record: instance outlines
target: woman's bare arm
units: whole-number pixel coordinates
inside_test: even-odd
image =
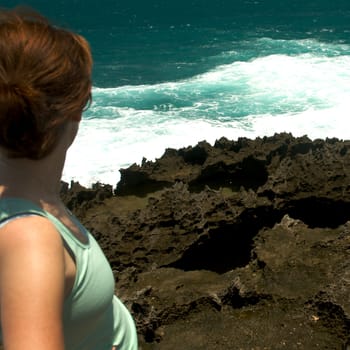
[[[52,224],[45,218],[38,216],[31,216],[18,218],[4,225],[0,230],[0,306],[1,324],[5,350],[64,350],[64,340],[62,322],[62,313],[64,297],[65,273],[64,252],[61,237]]]

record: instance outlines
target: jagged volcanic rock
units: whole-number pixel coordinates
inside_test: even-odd
[[[74,182],[70,188],[66,185],[61,188],[65,201],[96,237],[107,255],[115,274],[117,292],[129,307],[136,320],[140,339],[140,349],[192,349],[347,349],[350,337],[350,142],[333,139],[311,141],[308,137],[295,138],[289,134],[278,134],[272,137],[232,141],[222,138],[212,146],[205,142],[179,150],[168,149],[162,157],[154,162],[143,160],[141,167],[135,164],[121,171],[121,179],[113,193],[112,186],[97,184],[91,189],[84,189]]]

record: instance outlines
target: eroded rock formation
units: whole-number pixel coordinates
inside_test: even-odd
[[[242,138],[235,142],[220,138],[213,147],[204,141],[195,146],[178,150],[168,149],[162,157],[154,162],[143,160],[142,166],[134,165],[121,171],[121,179],[113,193],[111,186],[96,184],[90,190],[73,183],[62,191],[65,201],[100,242],[114,270],[118,294],[126,303],[135,317],[140,337],[140,349],[184,350],[207,349],[349,349],[350,329],[350,142],[333,139],[311,141],[307,137],[295,138],[288,134],[279,134],[274,136],[252,140]]]

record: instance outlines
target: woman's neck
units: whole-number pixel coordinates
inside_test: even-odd
[[[62,207],[62,203],[60,199],[61,178],[67,151],[75,138],[79,127],[79,122],[69,120],[66,124],[63,132],[55,148],[45,157],[39,160],[33,160],[25,158],[9,158],[0,150],[0,196],[12,197],[21,197],[32,201],[42,206],[56,207]]]
[[[65,154],[54,149],[52,153],[43,159],[37,160],[13,158],[9,158],[0,154],[0,196],[13,197],[20,197],[28,199],[38,203],[52,203],[59,202],[60,182],[64,164]]]

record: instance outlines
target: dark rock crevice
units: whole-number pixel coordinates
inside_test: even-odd
[[[225,225],[216,230],[210,231],[208,235],[197,241],[184,252],[180,259],[166,266],[184,270],[182,271],[203,270],[213,271],[219,273],[224,273],[232,269],[246,265],[250,259],[251,246],[252,240],[247,234],[237,232],[237,227],[234,225]]]
[[[190,147],[183,149],[179,150],[179,155],[183,158],[186,163],[194,165],[198,164],[199,165],[203,165],[207,159],[208,157],[209,152],[211,148],[210,144],[209,144],[205,142],[200,142],[199,144],[194,147]]]
[[[273,300],[272,296],[267,294],[260,294],[254,291],[250,293],[242,294],[240,288],[234,284],[229,287],[221,297],[222,303],[231,307],[235,309],[238,309],[249,306],[253,306],[261,302],[269,301]]]
[[[204,170],[193,180],[189,182],[189,190],[195,192],[200,192],[207,186],[215,190],[225,187],[230,188],[234,191],[238,190],[242,187],[255,190],[261,186],[267,181],[268,173],[264,161],[255,158],[249,155],[240,162],[233,164],[226,164],[223,160],[206,166]]]
[[[330,301],[320,301],[315,302],[316,311],[317,309],[317,314],[325,329],[335,330],[337,335],[343,342],[343,349],[348,350],[345,346],[350,345],[350,320],[345,314],[343,309],[338,305]]]
[[[166,187],[171,186],[172,182],[163,181],[150,178],[148,174],[144,172],[140,172],[138,166],[134,165],[133,167],[126,169],[120,169],[121,179],[115,191],[115,195],[122,196],[132,195],[136,195],[141,197],[145,196],[149,193],[155,192]]]
[[[283,215],[283,213],[272,209],[272,207],[261,207],[257,209],[248,209],[243,212],[235,224],[222,223],[218,228],[212,229],[189,247],[180,258],[167,266],[187,271],[196,270],[207,270],[222,274],[240,267],[244,267],[250,262],[252,255],[253,239],[258,232],[264,227],[272,227],[275,223],[279,222]]]
[[[311,228],[336,228],[350,220],[350,202],[338,200],[334,200],[333,199],[314,196],[298,200],[288,202],[285,210],[292,218],[300,220]]]

